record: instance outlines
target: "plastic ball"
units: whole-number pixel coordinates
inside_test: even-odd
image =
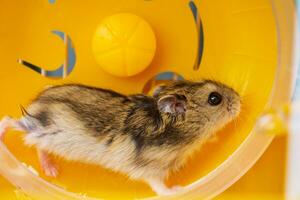
[[[146,69],[150,64],[155,54],[156,48],[156,40],[154,32],[149,24],[142,18],[133,14],[127,13],[121,13],[105,18],[97,28],[93,37],[92,46],[94,57],[101,68],[105,71],[115,76],[124,77],[136,75]]]

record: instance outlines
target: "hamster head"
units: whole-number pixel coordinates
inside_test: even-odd
[[[222,127],[237,117],[240,112],[241,103],[239,94],[231,88],[221,83],[212,81],[206,81],[201,82],[199,87],[195,89],[195,93],[186,97],[191,101],[188,101],[187,110],[193,113],[193,117],[205,118],[209,126],[209,124],[217,129]]]
[[[240,112],[241,103],[239,94],[231,88],[219,82],[208,80],[198,82],[182,81],[159,87],[154,93],[154,97],[158,99],[160,110],[176,114],[185,114],[185,120],[203,125],[205,130],[216,131],[224,126],[238,116]],[[169,98],[173,95],[173,99]],[[168,98],[168,102],[164,100]]]

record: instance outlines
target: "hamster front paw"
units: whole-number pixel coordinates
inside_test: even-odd
[[[58,175],[58,168],[54,162],[52,161],[47,152],[46,152],[42,150],[38,150],[38,153],[41,167],[46,176],[53,177],[57,177]]]
[[[53,177],[54,177],[54,178],[58,176],[58,170],[57,166],[52,163],[48,163],[44,165],[42,165],[42,168],[46,176]]]

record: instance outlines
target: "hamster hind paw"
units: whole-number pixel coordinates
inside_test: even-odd
[[[155,193],[160,196],[162,196],[171,195],[176,193],[180,191],[183,187],[179,186],[174,186],[170,188],[165,185],[163,180],[158,178],[151,178],[146,181],[150,186]]]
[[[160,195],[164,196],[167,195],[171,195],[176,193],[180,191],[183,187],[179,186],[175,185],[177,186],[174,186],[170,188],[165,188],[165,189],[160,191],[159,194]]]

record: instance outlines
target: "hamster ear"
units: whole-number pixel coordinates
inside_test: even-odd
[[[181,114],[185,113],[186,109],[186,105],[187,101],[186,97],[183,95],[172,94],[170,95],[166,95],[162,97],[158,100],[158,108],[161,112],[175,114]]]
[[[159,86],[154,89],[153,96],[155,98],[157,98],[159,94],[159,93],[166,87],[162,85],[160,86]]]

